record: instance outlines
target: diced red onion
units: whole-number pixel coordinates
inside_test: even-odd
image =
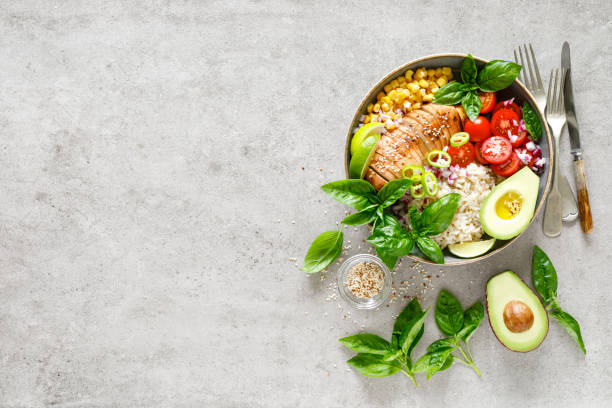
[[[525,146],[528,151],[532,152],[536,150],[536,146],[534,142],[533,141],[529,141]]]

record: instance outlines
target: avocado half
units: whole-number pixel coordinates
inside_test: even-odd
[[[480,220],[484,231],[493,238],[505,240],[515,237],[525,230],[533,217],[537,201],[540,179],[536,174],[527,167],[525,167],[496,186],[482,202],[480,213]],[[513,204],[511,213],[507,204]]]
[[[498,339],[504,346],[513,351],[522,352],[528,352],[538,347],[547,335],[548,329],[548,316],[546,311],[536,294],[512,271],[506,271],[491,278],[487,283],[486,295],[487,299],[487,311],[491,328]]]

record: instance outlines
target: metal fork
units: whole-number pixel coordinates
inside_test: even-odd
[[[519,76],[519,80],[524,83],[533,95],[536,103],[542,112],[546,112],[547,98],[540,75],[538,65],[532,45],[528,43],[529,49],[529,53],[526,44],[523,44],[523,50],[519,45],[518,50],[518,55],[520,55],[520,64],[527,70],[521,70]],[[576,200],[566,176],[561,173],[559,181],[559,188],[562,199],[562,219],[569,222],[575,220],[578,216],[578,210]],[[516,63],[519,63],[516,50],[514,50],[514,58]],[[555,163],[559,157],[555,156]],[[524,50],[525,59],[523,55]]]
[[[565,78],[565,69],[561,69],[561,76],[559,79],[559,69],[551,70],[551,72],[547,96],[546,117],[554,138],[554,149],[555,151],[553,163],[553,184],[548,196],[544,215],[543,230],[544,234],[550,237],[555,237],[560,235],[562,226],[562,207],[561,196],[559,190],[559,169],[557,164],[559,155],[559,141],[562,131],[566,124],[566,117],[564,103],[563,93]],[[553,72],[554,74],[554,83],[553,80]]]

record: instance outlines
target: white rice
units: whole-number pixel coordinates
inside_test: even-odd
[[[489,167],[475,163],[471,163],[466,168],[455,171],[457,178],[449,184],[448,178],[443,175],[438,178],[439,191],[435,199],[429,198],[416,200],[411,198],[409,194],[402,198],[397,205],[392,208],[404,225],[408,223],[408,210],[414,204],[420,210],[428,204],[444,195],[454,192],[459,193],[461,197],[458,209],[448,229],[439,235],[432,237],[442,249],[451,244],[477,240],[481,238],[484,233],[481,225],[479,216],[481,204],[496,184],[497,177]]]

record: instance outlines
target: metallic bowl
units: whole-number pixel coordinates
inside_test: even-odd
[[[456,79],[462,63],[467,54],[456,54],[437,54],[424,57],[411,61],[397,68],[383,77],[367,94],[362,100],[351,122],[347,135],[344,160],[346,177],[349,178],[350,143],[354,130],[359,124],[359,119],[366,111],[367,105],[376,101],[376,96],[387,83],[403,74],[410,69],[415,70],[420,67],[433,68],[448,66],[452,68]],[[542,157],[547,158],[547,165],[544,173],[540,176],[541,180],[535,212],[530,225],[536,217],[543,205],[551,185],[552,172],[549,171],[554,161],[552,140],[544,115],[537,105],[533,96],[521,82],[517,80],[509,87],[497,93],[499,99],[503,100],[514,97],[519,106],[527,100],[535,109],[541,121],[545,136],[539,141],[539,145],[542,150]],[[498,240],[492,250],[479,257],[466,259],[455,257],[446,250],[444,252],[446,265],[462,265],[480,261],[500,252],[512,244],[519,236],[509,240]],[[431,261],[411,254],[409,257],[416,261],[438,265]],[[488,61],[478,57],[474,57],[479,70]]]

